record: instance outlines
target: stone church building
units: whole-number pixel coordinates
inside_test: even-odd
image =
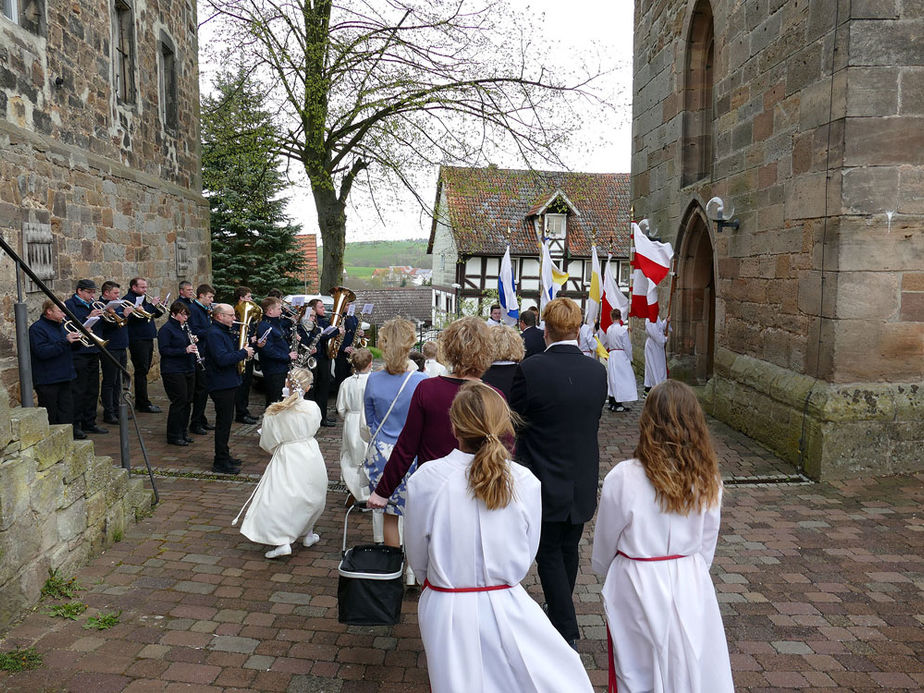
[[[786,2],[782,0],[644,0],[635,3],[632,199],[637,217],[649,217],[653,229],[676,247],[678,271],[671,342],[672,374],[702,386],[702,400],[713,414],[759,440],[815,478],[924,468],[924,121],[924,5],[912,0]],[[707,204],[715,196],[724,202],[722,214]]]
[[[207,204],[201,195],[197,26],[194,0],[0,0],[0,233],[62,300],[72,294],[78,278],[118,281],[126,293],[129,279],[140,275],[149,279],[149,295],[177,295],[177,282],[186,278],[195,284],[211,277]],[[0,380],[18,400],[18,382],[13,311],[17,291],[14,264],[0,252]],[[25,279],[30,322],[38,318],[44,295]]]

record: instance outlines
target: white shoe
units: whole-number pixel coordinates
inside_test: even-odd
[[[305,536],[302,543],[305,548],[309,548],[318,542],[320,538],[318,534],[312,532],[306,535]]]
[[[412,587],[417,585],[416,577],[413,571],[409,565],[405,568],[405,583],[408,587]]]
[[[291,555],[292,551],[290,543],[285,545],[277,546],[276,548],[266,552],[265,555],[266,558],[271,559],[279,557]]]

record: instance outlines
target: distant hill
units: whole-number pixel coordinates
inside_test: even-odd
[[[394,241],[373,241],[346,243],[344,267],[363,267],[380,268],[396,265],[406,265],[419,268],[428,268],[432,266],[432,257],[426,254],[427,244],[427,239],[413,239]],[[323,262],[323,247],[319,247],[318,252],[318,260],[320,266]]]

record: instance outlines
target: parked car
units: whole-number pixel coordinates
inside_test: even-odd
[[[314,294],[291,294],[286,296],[282,299],[291,304],[295,304],[302,305],[316,298],[320,298],[324,304],[327,315],[329,316],[334,306],[334,301],[332,297],[328,295]],[[262,379],[263,376],[259,361],[259,354],[255,352],[253,372],[254,379]]]

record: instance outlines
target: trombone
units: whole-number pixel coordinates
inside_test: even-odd
[[[97,336],[92,331],[88,330],[95,344],[91,342],[81,330],[70,320],[66,320],[62,323],[64,328],[68,333],[80,335],[78,341],[85,347],[89,348],[94,346],[103,347],[108,343],[108,340],[104,340]]]
[[[106,303],[100,301],[92,301],[92,307],[101,312],[101,318],[106,321],[115,324],[119,327],[124,327],[126,320],[124,317],[117,314],[114,309],[106,309]]]

